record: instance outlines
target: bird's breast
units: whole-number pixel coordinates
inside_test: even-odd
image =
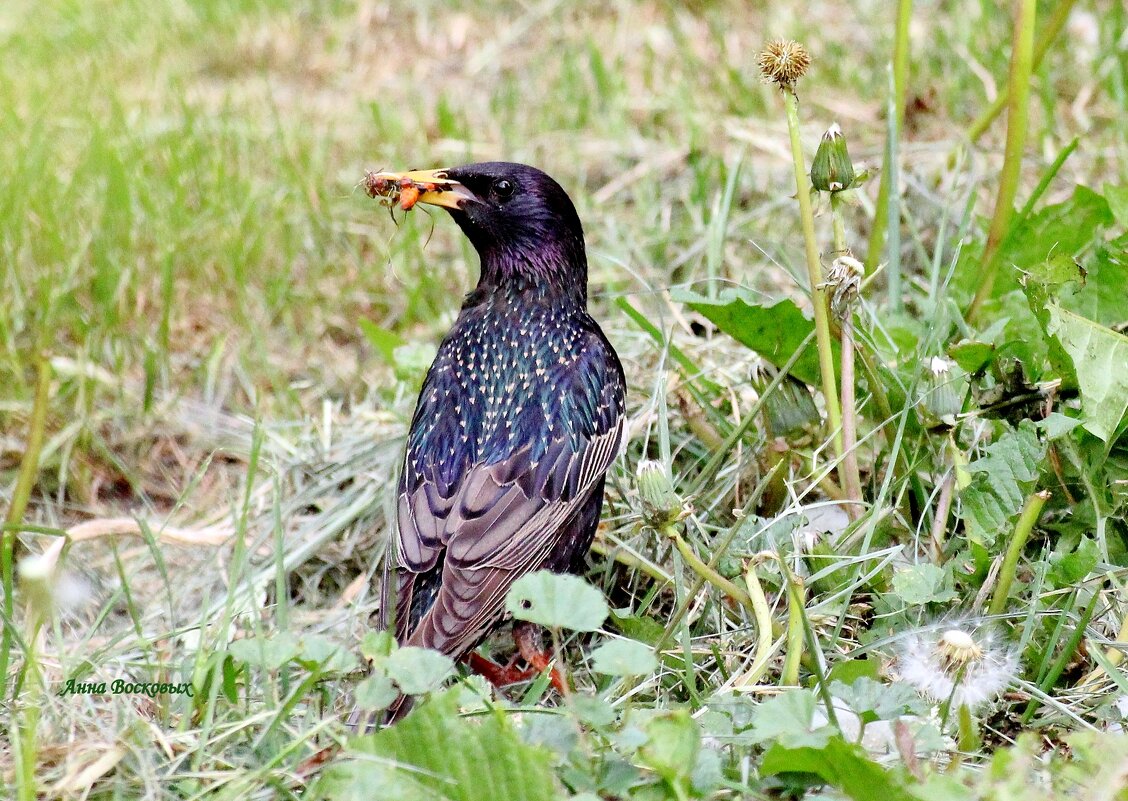
[[[444,341],[425,382],[413,424],[408,457],[423,474],[432,474],[441,484],[455,479],[467,464],[497,463],[528,447],[532,461],[538,459],[552,440],[565,436],[576,437],[585,420],[591,420],[602,382],[598,359],[592,351],[599,341],[591,336],[591,323],[585,312],[554,308],[546,304],[499,304],[464,311]]]

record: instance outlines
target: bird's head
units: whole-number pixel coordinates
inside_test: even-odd
[[[578,289],[582,296],[586,294],[586,259],[582,226],[572,201],[558,183],[542,171],[526,165],[504,162],[487,162],[436,170],[419,170],[400,173],[384,172],[369,175],[365,183],[370,195],[389,197],[407,210],[419,203],[445,207],[481,256],[482,274],[479,286],[531,283],[553,288]]]

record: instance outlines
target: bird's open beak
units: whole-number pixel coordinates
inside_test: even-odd
[[[472,192],[460,183],[447,177],[445,169],[432,170],[417,170],[402,172],[385,172],[369,173],[364,180],[364,187],[369,196],[385,198],[407,211],[419,202],[457,210],[465,202],[478,200]]]

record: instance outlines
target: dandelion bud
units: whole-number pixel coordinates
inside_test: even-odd
[[[790,87],[805,74],[810,65],[810,56],[804,47],[797,42],[789,40],[775,40],[765,45],[758,58],[758,64],[764,79],[781,87]]]
[[[20,580],[19,586],[28,604],[29,611],[40,618],[45,618],[50,614],[52,607],[52,585],[54,581],[54,573],[52,565],[46,557],[39,555],[33,555],[21,559],[18,566],[18,573]]]
[[[847,148],[846,141],[838,125],[833,123],[822,138],[813,160],[810,173],[811,183],[817,191],[838,192],[849,188],[855,179],[855,172]]]
[[[934,421],[949,427],[955,426],[957,415],[961,412],[967,388],[967,378],[954,363],[936,355],[925,362],[925,383],[926,391],[922,398],[922,405],[930,424]]]
[[[675,522],[681,517],[685,505],[683,500],[677,493],[664,466],[659,462],[652,460],[644,460],[638,464],[637,483],[644,519],[656,528]]]

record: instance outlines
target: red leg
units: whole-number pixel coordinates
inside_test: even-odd
[[[542,673],[551,667],[550,680],[555,689],[562,695],[568,695],[571,691],[557,667],[552,666],[553,656],[552,652],[541,647],[536,625],[523,621],[514,622],[513,637],[522,658],[538,673]]]
[[[471,652],[464,660],[472,672],[482,676],[494,686],[500,688],[527,680],[533,677],[538,671],[534,669],[526,670],[521,670],[511,666],[501,666],[475,652]]]

